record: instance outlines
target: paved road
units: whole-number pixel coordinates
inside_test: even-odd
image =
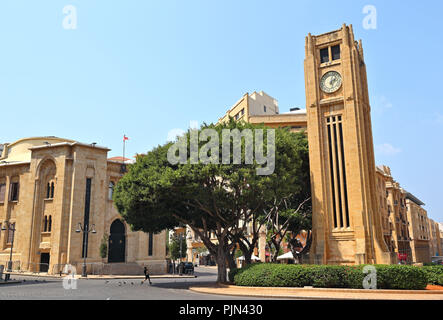
[[[161,300],[165,299],[180,300],[198,300],[249,299],[251,298],[240,298],[215,295],[194,293],[188,290],[189,286],[208,284],[213,284],[216,280],[216,269],[205,267],[197,267],[195,273],[198,278],[176,279],[152,279],[153,284],[151,287],[148,283],[142,284],[140,280],[129,279],[109,280],[77,280],[77,289],[68,290],[64,289],[62,279],[57,279],[27,276],[12,276],[13,279],[26,280],[19,284],[8,284],[0,286],[0,300],[10,299],[17,300],[89,300],[93,299],[102,300]]]

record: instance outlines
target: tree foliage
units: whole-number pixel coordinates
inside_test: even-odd
[[[168,160],[168,150],[175,145],[169,143],[155,148],[147,154],[138,156],[135,163],[129,167],[129,171],[117,184],[114,195],[115,205],[124,219],[131,225],[133,230],[157,233],[165,229],[170,229],[181,224],[189,225],[201,239],[208,250],[215,257],[218,267],[218,281],[226,283],[226,267],[234,268],[234,249],[239,241],[244,242],[247,224],[257,222],[276,200],[300,193],[307,184],[299,181],[309,179],[309,170],[306,170],[306,154],[307,146],[305,134],[292,134],[286,129],[275,129],[275,171],[269,175],[257,175],[257,169],[264,166],[256,161],[250,164],[245,164],[245,139],[241,140],[241,163],[233,164],[233,140],[231,136],[231,158],[229,164],[215,163],[192,162],[172,164]],[[215,129],[219,138],[218,149],[208,149],[205,141],[198,140],[198,151],[209,156],[217,154],[222,159],[222,129],[237,130],[252,129],[255,133],[265,127],[232,121],[219,125],[204,125],[194,132],[190,129],[182,139],[190,145],[194,133],[201,134],[204,129]],[[266,129],[262,146],[265,153],[272,151],[267,148],[268,135]],[[187,159],[192,159],[191,151],[187,148]],[[211,232],[215,235],[217,241],[212,241]]]
[[[179,237],[181,236],[174,236],[168,246],[169,255],[172,260],[177,260],[181,258],[185,258],[187,255],[187,246],[186,239],[182,238]]]
[[[109,236],[105,233],[101,241],[99,249],[100,253],[100,257],[102,258],[106,258],[108,253],[108,246]]]

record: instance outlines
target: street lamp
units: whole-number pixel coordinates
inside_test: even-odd
[[[12,230],[13,234],[11,244],[10,257],[8,263],[7,271],[10,272],[12,272],[12,258],[14,241],[16,228],[14,224],[12,228],[11,225],[7,220],[5,223],[6,225],[7,223],[7,229],[6,226],[3,226],[1,230],[4,231],[8,230],[8,235]]]
[[[82,232],[83,234],[84,243],[83,244],[83,256],[84,260],[82,268],[82,277],[87,277],[86,262],[86,255],[87,241],[88,237],[84,233],[89,234],[90,232],[94,234],[96,233],[95,226],[95,224],[92,224],[92,228],[90,229],[89,230],[89,226],[87,223],[84,228],[81,223],[78,223],[78,224],[77,228],[75,232],[78,233]]]
[[[183,268],[181,263],[182,257],[182,240],[185,238],[183,233],[180,233],[179,237],[180,241],[180,258],[179,271],[179,275],[182,275],[183,271]],[[192,239],[191,233],[190,230],[187,230],[186,233],[187,234],[186,239]]]

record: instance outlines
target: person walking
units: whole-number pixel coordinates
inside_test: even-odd
[[[152,283],[150,279],[149,272],[146,266],[144,268],[144,272],[145,278],[142,282],[142,284],[147,280],[149,280],[149,284],[152,285]]]

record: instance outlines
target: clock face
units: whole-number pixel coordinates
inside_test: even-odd
[[[326,93],[332,93],[336,91],[341,87],[342,83],[342,78],[340,74],[338,72],[334,71],[330,71],[326,73],[325,73],[321,79],[320,88]]]

